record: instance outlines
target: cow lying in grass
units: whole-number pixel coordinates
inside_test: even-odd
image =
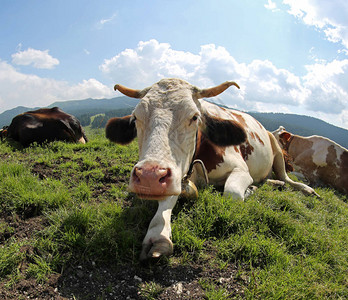
[[[291,159],[295,170],[303,175],[311,184],[316,186],[324,184],[332,187],[348,195],[348,150],[327,138],[320,136],[314,136],[304,137],[287,132],[284,127],[280,126],[276,131],[272,132],[279,142],[280,146],[287,152]]]
[[[137,136],[139,147],[139,161],[134,167],[131,174],[129,187],[130,191],[135,192],[140,198],[158,200],[158,209],[149,226],[148,231],[144,239],[140,259],[172,254],[173,246],[171,239],[171,212],[182,189],[182,181],[195,159],[200,159],[205,165],[210,183],[219,186],[224,186],[224,195],[236,198],[243,199],[248,192],[248,187],[253,183],[258,183],[263,181],[269,176],[273,169],[277,178],[288,183],[295,188],[300,190],[307,195],[316,194],[313,189],[303,184],[292,181],[286,174],[282,152],[274,136],[265,129],[259,122],[249,115],[238,111],[222,108],[200,99],[217,96],[232,85],[239,87],[235,82],[227,82],[212,88],[200,89],[180,79],[164,79],[149,87],[139,91],[116,84],[115,89],[130,97],[141,99],[130,116],[110,119],[106,127],[106,136],[112,141],[117,143],[126,144],[130,142]],[[202,168],[194,166],[194,180],[198,180],[202,173]]]
[[[56,106],[52,108],[43,108],[33,111],[29,111],[18,115],[14,117],[10,125],[1,131],[1,137],[5,136],[19,142],[25,147],[34,142],[41,143],[47,141],[61,140],[63,141],[87,143],[87,138],[79,121],[76,117],[66,113]]]

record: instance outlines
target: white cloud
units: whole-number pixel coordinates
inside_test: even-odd
[[[117,13],[114,13],[111,17],[104,19],[99,20],[97,23],[97,25],[96,25],[98,29],[101,29],[104,25],[113,21],[117,17]]]
[[[100,67],[100,70],[111,77],[114,81],[138,85],[151,84],[160,78],[167,77],[178,77],[188,79],[194,75],[197,67],[199,66],[200,57],[196,55],[187,52],[172,50],[169,44],[165,43],[160,43],[154,39],[146,42],[139,42],[139,43],[136,49],[126,49],[110,59],[106,59]]]
[[[283,3],[290,6],[289,13],[304,21],[307,25],[314,26],[323,31],[330,42],[339,42],[347,48],[348,48],[348,5],[347,1],[341,0],[332,0],[328,1],[322,0],[284,0]]]
[[[45,50],[43,51],[30,48],[26,49],[28,50],[20,51],[16,52],[18,53],[12,54],[12,63],[16,64],[17,65],[33,65],[33,67],[41,69],[51,69],[54,67],[59,64],[59,60],[55,58],[48,54],[49,50]]]
[[[274,12],[280,9],[277,9],[276,3],[271,0],[268,0],[268,3],[264,5],[265,8]]]
[[[172,50],[169,44],[159,42],[153,39],[147,42],[140,42],[135,49],[127,49],[101,64],[100,69],[114,80],[114,82],[140,88],[150,85],[164,77],[177,77],[182,78],[200,87],[206,87],[221,83],[227,80],[235,80],[243,87],[239,96],[232,92],[229,93],[234,95],[234,101],[239,102],[240,108],[250,109],[253,102],[276,103],[284,103],[294,105],[298,105],[304,102],[309,92],[302,86],[300,79],[290,72],[283,69],[278,69],[269,61],[256,60],[247,65],[242,63],[238,63],[224,47],[217,47],[213,44],[203,45],[198,55],[187,52]],[[228,92],[220,97],[222,101],[230,96]]]
[[[40,106],[45,106],[49,105],[55,101],[92,98],[109,98],[114,96],[112,88],[106,86],[95,79],[84,80],[80,83],[74,85],[64,81],[60,81],[52,79],[44,78],[34,75],[20,73],[12,66],[6,62],[0,60],[0,112],[19,106],[25,106],[29,107]]]
[[[348,59],[340,61],[336,60],[329,63],[323,63],[306,66],[308,73],[303,78],[303,85],[311,91],[311,94],[308,98],[306,103],[307,107],[314,111],[320,111],[328,113],[338,114],[342,113],[343,110],[348,108]]]
[[[218,47],[212,44],[202,45],[199,54],[174,50],[168,43],[160,43],[154,40],[139,43],[134,49],[127,49],[104,61],[100,68],[102,72],[111,78],[114,82],[126,85],[133,88],[143,88],[152,84],[165,77],[178,77],[186,80],[202,88],[219,84],[227,80],[234,80],[241,86],[241,90],[229,89],[218,97],[217,101],[242,110],[283,111],[298,113],[302,111],[313,116],[328,114],[326,120],[339,125],[348,127],[347,118],[343,117],[343,112],[348,109],[348,77],[347,73],[348,65],[348,60],[327,62],[318,61],[312,65],[307,66],[307,75],[300,77],[285,69],[279,69],[270,61],[255,60],[248,64],[240,63],[223,47]]]

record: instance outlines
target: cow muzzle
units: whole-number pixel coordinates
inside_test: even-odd
[[[146,163],[139,166],[135,166],[132,172],[129,187],[130,191],[136,193],[139,198],[150,200],[164,200],[166,197],[174,195],[179,195],[181,191],[180,183],[176,185],[176,180],[174,179],[173,172],[172,168],[158,165],[160,164]]]

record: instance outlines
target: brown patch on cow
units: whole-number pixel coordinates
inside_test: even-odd
[[[282,152],[285,164],[286,172],[293,172],[294,170],[293,163],[293,159],[288,153],[288,152],[283,149],[282,148]]]
[[[317,174],[318,184],[323,183],[332,187],[348,195],[348,152],[346,151],[341,154],[339,158],[337,155],[337,150],[334,144],[328,147],[328,152],[326,157],[326,161],[327,165],[326,166],[318,167]]]
[[[242,156],[245,161],[248,159],[249,155],[251,155],[254,150],[254,147],[252,145],[251,146],[247,140],[246,142],[239,146],[240,150]]]
[[[244,128],[248,128],[248,126],[245,120],[242,115],[240,115],[236,113],[232,113],[232,114]]]
[[[217,167],[220,163],[224,162],[224,158],[225,152],[226,147],[224,147],[218,146],[214,144],[200,131],[199,130],[197,137],[197,147],[196,152],[195,159],[199,159],[202,160],[208,172],[208,173],[213,170],[217,168]]]
[[[311,157],[313,156],[314,150],[312,150],[313,144],[313,142],[294,135],[293,135],[288,139],[286,147],[284,147],[285,151],[286,149],[290,155],[295,159],[300,156],[306,151],[311,151],[312,153]],[[306,157],[308,157],[307,154]]]
[[[287,150],[288,154],[293,158],[294,165],[298,167],[298,171],[300,171],[312,184],[316,182],[316,177],[314,173],[318,166],[313,162],[313,157],[314,151],[312,148],[313,142],[306,140],[296,136],[291,136],[291,140],[290,138],[285,141],[287,142],[283,144],[284,149]]]
[[[329,164],[334,164],[337,160],[337,153],[335,148],[334,145],[332,145],[328,147],[328,153],[326,159],[326,163]]]
[[[264,145],[264,143],[262,139],[260,137],[256,132],[251,132],[249,133],[252,139],[259,142],[263,145]]]
[[[257,133],[255,133],[255,135],[258,141],[263,145],[264,145],[264,142],[263,141]]]
[[[239,146],[234,146],[234,150],[238,153],[240,153],[240,151],[238,147]]]
[[[203,118],[205,127],[203,128],[203,132],[210,141],[219,146],[223,147],[235,145],[239,145],[246,140],[246,136],[245,127],[235,120],[223,119],[219,117],[215,117],[212,115],[204,114]]]
[[[253,132],[251,132],[250,135],[253,140],[256,140],[256,138]]]
[[[328,152],[326,158],[326,166],[318,166],[316,172],[317,182],[315,183],[319,184],[323,183],[333,187],[337,186],[339,179],[337,171],[338,171],[336,166],[337,160],[337,153],[334,145],[332,145],[327,148]]]

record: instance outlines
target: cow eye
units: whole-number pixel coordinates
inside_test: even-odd
[[[197,114],[196,116],[195,114],[192,118],[192,121],[196,121],[198,118]]]
[[[195,122],[197,121],[199,116],[197,114],[193,116],[190,120],[189,126],[190,125]]]

